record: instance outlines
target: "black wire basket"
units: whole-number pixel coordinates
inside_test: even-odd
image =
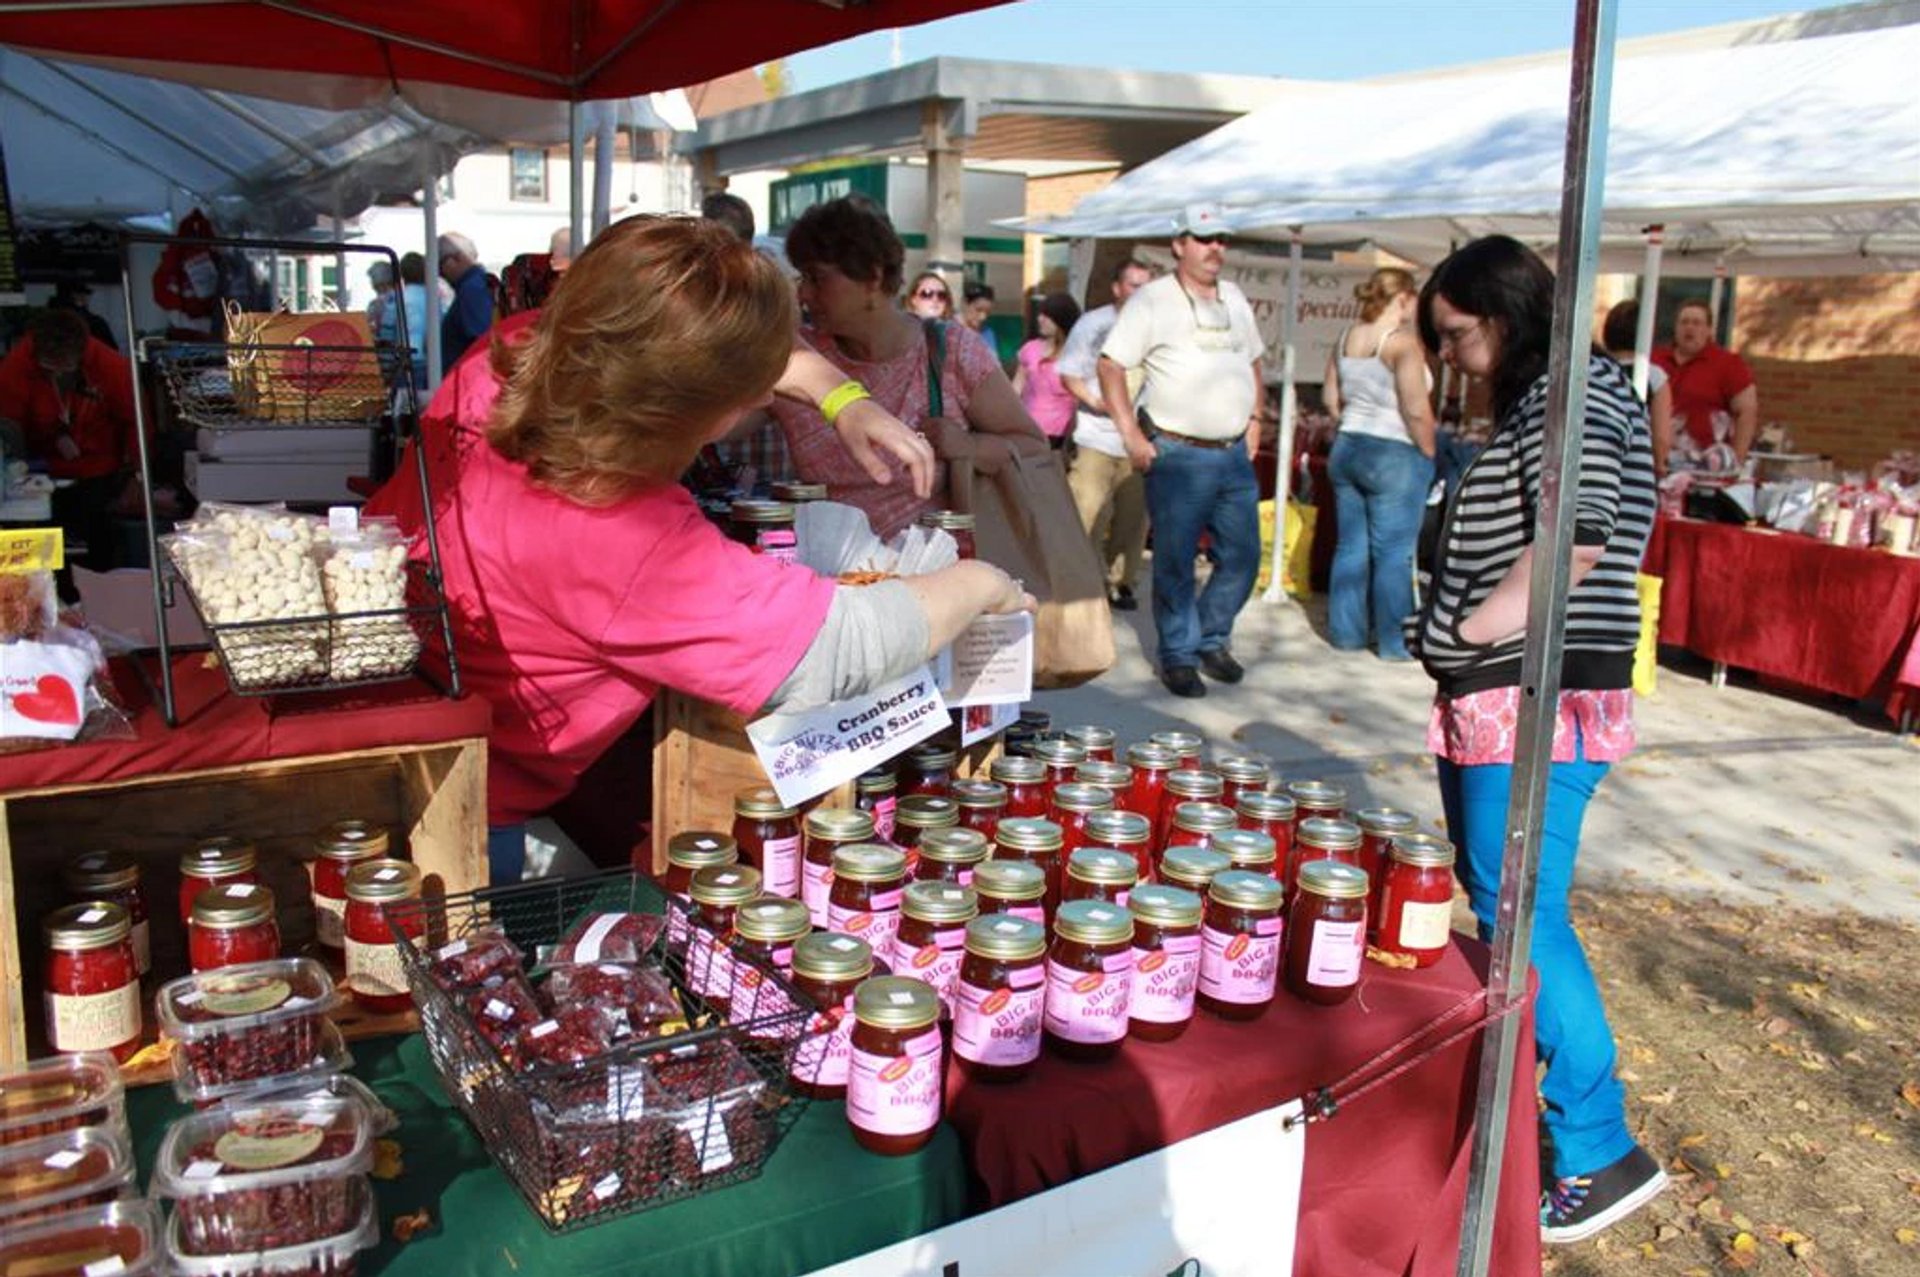
[[[784,1009],[731,1022],[694,990],[688,950],[700,951],[696,917],[679,899],[666,898],[640,873],[617,873],[584,879],[542,881],[408,903],[387,909],[430,1053],[447,1091],[475,1126],[495,1159],[549,1230],[562,1232],[678,1201],[755,1178],[799,1115],[803,1101],[789,1087],[790,1056],[816,1011],[770,964],[734,950],[733,961],[777,992],[758,992],[753,1006]],[[479,1018],[510,1000],[514,974],[494,972],[483,985],[451,989],[434,975],[436,956],[455,941],[505,933],[524,955],[526,973],[546,1015],[553,951],[584,918],[613,914],[652,916],[644,953],[629,965],[669,983],[685,1019],[658,1036],[629,1035],[578,1061],[531,1063],[499,1034],[484,1032]]]

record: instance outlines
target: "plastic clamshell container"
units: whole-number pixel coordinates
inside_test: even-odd
[[[337,1073],[295,1083],[284,1088],[276,1086],[269,1090],[251,1091],[221,1101],[228,1107],[242,1106],[266,1100],[299,1100],[309,1098],[346,1098],[358,1102],[368,1111],[372,1134],[376,1137],[387,1135],[399,1126],[399,1118],[363,1081],[349,1073]]]
[[[143,1199],[136,1198],[75,1210],[20,1225],[0,1228],[0,1274],[81,1274],[118,1277],[145,1277],[162,1272],[162,1222],[157,1206]]]
[[[158,1152],[150,1184],[151,1196],[172,1199],[181,1248],[193,1255],[222,1255],[303,1245],[350,1231],[371,1192],[365,1176],[373,1161],[371,1118],[359,1101],[342,1098],[314,1098],[227,1105],[182,1118],[170,1127]]]
[[[310,958],[293,957],[221,968],[187,976],[164,984],[155,996],[161,1035],[175,1043],[172,1066],[182,1098],[307,1069],[320,1054],[326,1015],[341,999],[325,967]]]
[[[378,1219],[372,1196],[367,1194],[355,1227],[334,1236],[300,1244],[221,1255],[193,1255],[182,1248],[181,1218],[176,1215],[167,1230],[166,1245],[169,1273],[176,1277],[326,1277],[352,1272],[356,1253],[377,1246],[379,1239]]]
[[[172,1088],[179,1099],[203,1107],[237,1096],[252,1098],[257,1095],[282,1092],[301,1087],[313,1086],[352,1067],[353,1057],[337,1026],[330,1021],[322,1021],[315,1052],[304,1065],[287,1072],[264,1077],[197,1086],[190,1078],[176,1075]]]
[[[0,1148],[0,1229],[11,1229],[27,1221],[88,1206],[105,1205],[131,1192],[134,1164],[127,1137],[108,1127],[82,1127]]]
[[[83,1126],[108,1126],[126,1136],[124,1085],[114,1057],[104,1052],[86,1052],[52,1057],[30,1062],[16,1070],[0,1073],[0,1145],[8,1145]]]

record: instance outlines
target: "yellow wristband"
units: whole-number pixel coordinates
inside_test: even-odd
[[[870,397],[868,390],[857,380],[848,380],[838,385],[821,400],[819,408],[828,425],[834,424],[840,413],[853,403]]]

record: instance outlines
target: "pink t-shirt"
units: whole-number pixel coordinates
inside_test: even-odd
[[[510,824],[538,814],[571,791],[579,775],[644,712],[664,685],[745,714],[756,712],[797,664],[824,623],[835,586],[831,580],[756,554],[722,536],[678,485],[646,489],[610,507],[586,507],[531,482],[524,465],[503,458],[483,435],[500,390],[483,341],[458,364],[435,396],[421,423],[436,507],[438,539],[463,680],[494,707],[488,773],[490,825]],[[409,534],[423,532],[423,514],[410,456],[367,511],[395,515]],[[528,327],[538,314],[533,312],[505,321],[501,334]],[[425,558],[424,537],[413,552]]]
[[[1065,434],[1073,427],[1077,402],[1061,381],[1055,358],[1049,354],[1049,343],[1037,337],[1022,345],[1017,354],[1018,363],[1027,373],[1021,399],[1029,414],[1049,438],[1057,438]]]

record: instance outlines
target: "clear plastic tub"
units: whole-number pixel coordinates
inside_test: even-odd
[[[353,1057],[338,1027],[329,1020],[321,1019],[315,1050],[302,1067],[271,1076],[203,1085],[196,1084],[188,1076],[176,1075],[173,1086],[176,1097],[204,1108],[235,1097],[246,1098],[285,1091],[317,1084],[352,1067]]]
[[[0,1228],[8,1229],[54,1214],[90,1206],[105,1205],[130,1194],[134,1165],[126,1136],[104,1127],[74,1129],[0,1148]]]
[[[174,1041],[173,1063],[177,1088],[184,1098],[310,1069],[322,1053],[326,1015],[340,1000],[331,977],[322,964],[307,958],[294,957],[221,968],[183,977],[161,987],[156,998],[162,1036]]]
[[[222,1255],[303,1245],[345,1233],[353,1227],[371,1192],[365,1176],[372,1163],[372,1119],[360,1102],[342,1097],[229,1105],[182,1118],[169,1129],[158,1153],[150,1185],[151,1196],[172,1199],[182,1250],[194,1255]]]
[[[312,1098],[345,1098],[360,1103],[368,1112],[371,1122],[371,1134],[376,1137],[388,1135],[399,1126],[399,1118],[375,1093],[366,1083],[349,1073],[338,1073],[311,1080],[299,1082],[287,1087],[248,1092],[222,1101],[228,1108],[239,1107],[267,1100],[298,1100]]]
[[[379,1244],[378,1220],[372,1197],[366,1196],[356,1226],[338,1235],[295,1245],[223,1255],[198,1255],[184,1249],[181,1220],[177,1214],[168,1229],[166,1241],[169,1272],[175,1277],[354,1277],[357,1253]]]
[[[162,1271],[162,1223],[157,1206],[143,1199],[129,1199],[67,1212],[31,1223],[0,1229],[0,1274],[44,1274],[51,1277],[85,1274],[112,1274],[116,1277],[145,1277]]]
[[[52,1057],[30,1062],[18,1069],[0,1073],[0,1147],[84,1126],[105,1126],[127,1135],[124,1089],[119,1069],[112,1056],[101,1051]]]

